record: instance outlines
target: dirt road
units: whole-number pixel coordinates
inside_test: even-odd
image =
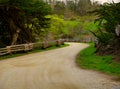
[[[93,71],[85,70],[80,68],[76,66],[75,59],[76,56],[80,50],[88,46],[89,45],[84,44],[74,43],[70,43],[70,46],[68,47],[52,50],[38,53],[35,53],[27,55],[0,61],[0,89],[120,89],[120,88],[116,88],[120,86],[120,83],[113,80],[109,76]]]

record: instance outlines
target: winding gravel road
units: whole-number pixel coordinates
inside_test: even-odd
[[[46,51],[38,53],[35,53],[27,55],[0,61],[0,89],[120,89],[120,82],[118,82],[112,79],[112,77],[93,71],[85,70],[80,68],[76,66],[75,59],[79,51],[88,46],[87,44],[74,43],[70,43],[70,46],[58,49]]]

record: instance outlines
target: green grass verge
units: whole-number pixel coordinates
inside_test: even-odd
[[[94,44],[90,44],[90,46],[89,47],[85,49],[80,52],[77,58],[77,63],[83,68],[88,69],[99,70],[100,71],[108,74],[120,76],[120,63],[116,63],[112,60],[112,56],[98,56],[94,53],[96,49],[95,50]]]
[[[34,53],[41,52],[54,49],[61,48],[69,46],[69,44],[63,44],[65,45],[56,46],[52,46],[48,48],[44,49],[39,48],[35,48],[34,50],[26,52],[22,52],[8,55],[1,56],[0,59],[1,60],[5,59],[12,58],[20,56]]]

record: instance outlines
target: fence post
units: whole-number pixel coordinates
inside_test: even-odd
[[[24,44],[24,51],[28,51],[29,49],[29,45],[28,44]]]
[[[7,53],[10,54],[12,53],[11,48],[11,46],[7,46],[6,49],[7,47]]]
[[[43,42],[42,47],[44,49],[49,47],[49,46],[48,42]]]
[[[29,46],[29,50],[32,50],[33,48],[33,43],[29,43],[28,46]]]
[[[56,40],[56,46],[59,46],[60,44],[59,40]]]

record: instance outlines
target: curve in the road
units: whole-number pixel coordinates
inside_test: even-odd
[[[97,72],[85,70],[81,69],[76,66],[75,59],[79,51],[88,46],[87,44],[74,43],[70,43],[70,46],[68,47],[52,50],[38,53],[35,53],[27,55],[9,59],[0,61],[0,89],[112,89],[115,87],[120,85],[120,83],[112,80],[111,79],[109,76],[101,74]]]

